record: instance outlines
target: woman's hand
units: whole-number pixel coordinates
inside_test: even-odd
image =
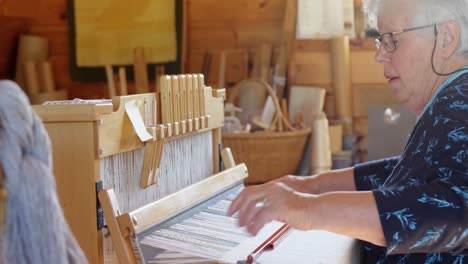
[[[256,235],[261,228],[266,224],[274,220],[280,221],[285,223],[296,229],[303,230],[316,229],[318,222],[318,217],[313,213],[319,205],[315,200],[317,195],[301,193],[279,180],[278,181],[270,182],[263,185],[248,187],[244,189],[232,203],[228,211],[228,215],[232,215],[236,212],[239,212],[239,226],[245,226],[250,234]]]

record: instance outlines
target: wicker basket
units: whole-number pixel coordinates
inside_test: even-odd
[[[267,131],[252,133],[225,133],[221,136],[224,147],[230,147],[236,162],[240,163],[242,162],[246,164],[249,171],[249,176],[245,181],[246,184],[254,184],[263,183],[288,174],[294,174],[298,168],[311,132],[311,128],[302,129],[298,130],[291,127],[286,118],[282,116],[278,101],[269,84],[259,80],[257,81],[262,83],[273,98],[277,112],[278,120],[282,120],[285,125],[285,129],[290,131],[281,132]],[[248,82],[253,80],[244,80]]]

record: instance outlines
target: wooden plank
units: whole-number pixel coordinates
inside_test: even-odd
[[[367,136],[368,134],[368,120],[367,116],[362,116],[364,117],[355,117],[353,118],[354,122],[353,124],[354,128],[354,133],[358,136]]]
[[[321,40],[297,40],[293,42],[292,46],[293,52],[329,52],[330,50],[330,41],[328,40],[323,40],[319,39]]]
[[[257,0],[238,0],[234,1],[230,0],[188,0],[189,8],[189,16],[194,24],[195,23],[205,21],[230,21],[243,20],[252,22],[253,21],[261,21],[265,20],[272,21],[282,21],[286,5],[286,1],[280,0],[271,1]],[[242,13],[242,17],[238,15]]]
[[[357,145],[358,150],[360,151],[364,151],[366,154],[368,150],[368,136],[362,136],[359,141]]]
[[[18,19],[8,18],[0,16],[0,30],[1,34],[0,49],[0,54],[3,54],[0,57],[0,78],[4,78],[13,79],[15,62],[16,60],[16,53],[18,42],[18,33],[27,31],[29,25],[29,21],[22,19]]]
[[[114,191],[112,190],[101,190],[98,194],[100,203],[101,203],[108,228],[110,232],[114,247],[118,257],[120,263],[127,263],[131,264],[136,263],[136,259],[131,246],[129,243],[125,243],[125,239],[122,232],[119,229],[118,223],[116,217],[120,215],[121,210],[118,204],[118,201]]]
[[[356,51],[350,53],[351,73],[351,81],[353,84],[364,83],[370,84],[368,83],[376,84],[374,83],[383,84],[388,83],[384,76],[383,65],[376,62],[374,58],[376,52],[372,51]]]
[[[295,40],[292,47],[296,52],[325,52],[330,51],[330,40],[326,39],[312,39],[308,40]],[[374,43],[374,39],[370,38],[365,38],[363,39],[350,39],[350,48],[351,52],[360,51],[367,51],[376,52],[375,44]]]
[[[41,4],[39,10],[36,10],[37,16],[32,20],[32,24],[34,27],[39,26],[44,26],[48,27],[53,26],[67,26],[67,0],[40,0]]]
[[[231,86],[244,79],[247,78],[248,66],[247,55],[245,50],[233,50],[227,52],[226,57],[225,78],[224,82],[226,86]],[[221,52],[214,52],[213,55],[209,72],[210,80],[210,86],[217,88],[227,88],[225,87],[219,87],[220,66]],[[204,53],[200,53],[192,53],[189,57],[188,72],[201,72],[203,57]]]
[[[288,79],[290,83],[300,85],[310,85],[319,84],[326,85],[332,83],[331,77],[331,73],[330,69],[331,65],[329,60],[326,60],[317,55],[317,60],[310,64],[301,64],[293,62],[290,64],[289,69]],[[324,65],[320,65],[321,61]]]
[[[55,26],[38,26],[34,25],[29,30],[31,34],[40,36],[48,39],[49,45],[49,56],[64,55],[69,55],[69,45],[68,32],[68,28],[66,24],[63,25]]]
[[[77,123],[46,123],[45,126],[50,136],[52,145],[54,170],[56,177],[57,190],[60,203],[64,211],[65,217],[72,231],[90,263],[103,263],[102,251],[98,250],[102,244],[102,232],[97,230],[96,207],[97,202],[96,195],[95,182],[99,181],[98,177],[99,167],[99,161],[95,160],[94,137],[95,122],[81,122]],[[69,169],[74,168],[79,164],[79,169]]]
[[[247,21],[226,21],[221,23],[211,23],[190,25],[189,29],[190,33],[189,36],[190,50],[204,49],[202,50],[230,49],[250,47],[259,45],[263,42],[280,43],[281,34],[280,30],[282,25],[281,21],[276,22],[268,21],[264,21],[256,23],[252,23]]]
[[[328,119],[334,119],[336,118],[335,99],[334,95],[331,93],[329,93],[327,92],[325,99],[324,109]]]
[[[391,104],[395,104],[396,102],[390,90],[386,85],[378,84],[354,84],[353,87],[353,105],[354,117],[358,117],[367,116],[368,110],[368,105]]]
[[[0,3],[0,9],[1,15],[9,17],[13,17],[32,18],[38,15],[38,11],[41,5],[41,0],[32,1],[28,0],[5,0]]]

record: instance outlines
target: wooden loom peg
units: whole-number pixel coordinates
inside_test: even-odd
[[[190,133],[193,129],[193,120],[194,116],[193,115],[193,75],[191,74],[187,74],[186,77],[186,85],[187,83],[186,90],[186,106],[188,125],[187,123],[188,129]]]
[[[184,134],[187,132],[187,109],[186,111],[187,106],[186,99],[187,83],[187,79],[185,74],[180,74],[179,76],[178,74],[179,80],[179,90],[180,98],[179,113],[180,119],[181,133]]]
[[[198,74],[198,78],[199,96],[199,115],[201,120],[200,121],[201,124],[200,125],[201,128],[206,128],[207,126],[207,121],[205,115],[206,115],[205,108],[205,89],[207,89],[207,87],[205,87],[204,80],[204,75],[202,74]]]
[[[171,76],[171,80],[172,98],[172,115],[173,127],[173,131],[175,135],[179,135],[180,129],[179,125],[180,119],[179,111],[180,106],[180,104],[179,81],[177,76]]]
[[[198,78],[199,78],[197,74],[195,74],[191,77],[193,77],[192,84],[193,95],[192,99],[193,103],[193,108],[194,130],[199,130],[200,128],[200,121],[199,102],[199,85]]]
[[[171,123],[172,123],[172,91],[171,86],[172,84],[171,77],[167,75],[161,77],[160,81],[161,93],[161,101],[162,123],[166,124]]]
[[[165,73],[165,70],[164,65],[157,65],[155,68],[155,80],[159,80]],[[155,92],[160,92],[160,83],[159,85],[157,81],[155,83]]]
[[[173,124],[171,123],[167,123],[166,125],[165,123],[166,132],[166,136],[168,137],[172,137],[174,135],[173,128]]]

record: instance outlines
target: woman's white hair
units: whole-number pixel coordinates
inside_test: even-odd
[[[468,0],[411,0],[416,2],[416,13],[413,22],[413,26],[419,26],[428,24],[444,22],[450,20],[456,20],[459,24],[461,29],[460,44],[459,48],[457,52],[461,57],[468,59]],[[364,0],[363,10],[370,21],[376,21],[380,13],[383,12],[381,3],[387,0]]]
[[[0,263],[29,264],[27,263],[54,264],[88,263],[86,259],[68,226],[58,200],[52,168],[51,148],[48,136],[41,121],[29,105],[28,98],[16,84],[10,81],[0,81],[0,161],[5,180],[5,185],[7,190],[6,217],[4,232],[0,237],[1,247]]]

